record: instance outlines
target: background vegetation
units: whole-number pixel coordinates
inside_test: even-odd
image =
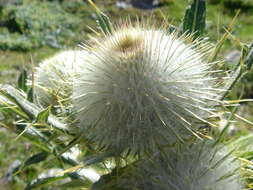
[[[17,74],[24,68],[31,68],[38,64],[41,60],[50,56],[62,49],[76,48],[78,44],[86,41],[91,33],[89,27],[96,28],[96,16],[93,11],[85,1],[81,0],[63,0],[59,1],[53,0],[0,0],[0,79],[1,83],[12,83],[16,82]],[[226,67],[232,68],[238,58],[238,51],[241,51],[242,44],[248,44],[253,41],[253,0],[207,0],[207,21],[205,33],[214,43],[218,41],[228,28],[240,8],[240,13],[236,18],[233,28],[219,56],[222,59],[228,59]],[[15,162],[19,162],[30,156],[32,156],[36,148],[32,146],[21,138],[20,139],[3,126],[0,130],[0,188],[21,189],[25,186],[26,182],[34,178],[41,169],[41,165],[39,164],[33,167],[28,167],[16,177],[8,182],[4,177],[8,172],[8,170],[15,169]],[[186,9],[189,4],[189,0],[160,0],[160,7],[150,10],[144,10],[132,7],[128,7],[123,9],[116,6],[116,0],[97,0],[96,4],[111,18],[113,22],[118,22],[118,18],[125,18],[128,16],[134,21],[137,15],[145,18],[153,15],[155,24],[166,22],[178,26],[182,20]],[[252,127],[253,115],[252,103],[243,103],[238,113],[250,121],[238,121],[231,133],[234,138],[250,133]],[[230,96],[233,99],[239,96],[250,99],[253,95],[253,73],[249,72],[237,86]],[[55,162],[50,162],[47,167],[50,168]]]

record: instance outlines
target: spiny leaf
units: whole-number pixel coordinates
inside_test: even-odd
[[[44,151],[48,152],[52,152],[53,148],[51,146],[48,142],[48,138],[43,134],[35,128],[33,127],[29,124],[23,125],[25,124],[16,124],[18,131],[21,131],[22,135],[22,137],[29,139],[29,141],[41,148]]]
[[[186,11],[183,22],[183,31],[189,33],[194,33],[195,37],[197,37],[203,34],[205,28],[206,12],[206,4],[205,0],[193,0],[193,2],[189,8]]]
[[[247,134],[249,135],[238,137],[240,138],[234,139],[232,139],[234,140],[230,142],[227,144],[233,148],[235,147],[239,150],[242,150],[244,153],[248,148],[252,149],[253,135],[253,134]]]
[[[77,165],[73,167],[66,169],[62,172],[64,174],[76,172],[78,170],[84,167],[82,164],[81,165]]]
[[[0,93],[9,100],[15,104],[25,113],[31,118],[29,119],[33,119],[37,118],[37,116],[41,111],[41,109],[36,105],[28,101],[22,94],[22,93],[13,87],[9,85],[6,85],[0,88]],[[57,118],[52,115],[51,114],[48,118],[48,123],[54,128],[62,132],[67,133],[69,132],[65,124],[57,120]]]
[[[49,106],[49,107],[43,110],[37,115],[36,122],[39,123],[46,123],[48,120],[49,114],[50,116],[51,106]]]
[[[58,187],[67,188],[87,188],[91,186],[91,183],[88,181],[81,180],[79,179],[75,179],[77,180],[73,180],[69,182],[63,184]]]
[[[27,79],[27,71],[25,70],[23,70],[20,75],[19,75],[17,84],[19,89],[24,90],[22,91],[27,92],[28,88],[26,83]]]
[[[30,157],[25,161],[23,165],[20,166],[16,174],[23,170],[25,168],[33,164],[36,164],[45,160],[46,160],[47,156],[48,158],[49,153],[47,152],[43,152],[45,151],[38,153]]]
[[[99,180],[93,184],[91,189],[94,190],[106,189],[104,188],[109,184],[118,176],[122,175],[124,171],[128,169],[128,168],[135,167],[135,165],[134,165],[136,162],[133,163],[128,165],[122,168],[117,168],[113,169],[111,173],[103,175],[104,176],[101,176]],[[118,188],[116,187],[112,187],[116,190],[118,190]],[[125,188],[123,187],[122,187],[122,190]]]
[[[25,95],[20,91],[9,85],[3,85],[0,90],[1,94],[7,98],[7,99],[15,104],[25,113],[31,118],[29,119],[37,118],[34,116],[38,114],[38,113],[35,108],[34,110],[30,103],[29,104],[25,103],[28,101],[25,99]]]
[[[98,12],[100,13],[97,13],[98,19],[99,20],[97,20],[100,27],[105,34],[110,34],[112,33],[111,24],[109,17],[102,12]]]
[[[98,20],[97,18],[97,22],[101,29],[104,34],[111,34],[112,32],[112,25],[110,20],[108,16],[104,13],[94,4],[92,0],[88,0],[88,1],[93,8],[95,9]]]
[[[115,156],[115,152],[111,151],[111,152],[109,151],[107,152],[98,154],[90,156],[87,156],[84,161],[84,165],[90,165],[95,164],[101,162],[110,157],[111,157]]]
[[[31,183],[26,186],[25,189],[25,190],[29,190],[37,188],[40,188],[51,184],[58,181],[66,178],[67,177],[69,176],[54,176],[52,177],[38,178]]]
[[[233,28],[239,15],[240,11],[239,9],[236,13],[236,14],[230,23],[225,31],[226,31],[219,41],[216,43],[215,48],[213,52],[210,56],[209,61],[211,62],[215,61],[222,47],[227,39],[228,39],[229,35]]]
[[[32,156],[25,161],[24,166],[25,167],[26,167],[30,165],[38,163],[45,160],[49,154],[46,152],[42,152],[38,153]]]
[[[73,166],[78,165],[80,164],[75,160],[69,157],[70,156],[62,155],[61,158],[63,162]]]
[[[245,59],[245,65],[247,66],[247,70],[250,70],[252,66],[253,62],[253,41],[249,47],[248,52],[248,53]]]
[[[0,103],[1,113],[5,114],[5,113],[13,116],[13,118],[15,118],[14,114],[17,115],[18,115],[22,118],[27,119],[29,119],[27,115],[20,109],[19,108],[19,107],[14,104],[11,98],[9,100],[9,97],[5,97],[7,96],[2,93],[5,93],[1,90],[1,86],[0,88]]]
[[[82,187],[88,187],[91,185],[91,181],[85,177],[84,176],[80,176],[78,172],[73,172],[73,170],[75,170],[79,168],[80,167],[79,165],[59,173],[54,176],[42,178],[38,178],[34,180],[24,189],[27,190],[47,186],[53,183],[66,178],[69,177],[73,180],[72,181],[65,184],[69,187],[80,187],[82,184]],[[66,186],[61,186],[64,187]]]
[[[225,98],[230,91],[240,79],[240,78],[250,70],[253,63],[253,43],[248,47],[246,46],[242,47],[242,53],[239,61],[234,68],[231,76],[230,76],[231,78],[229,82],[227,82],[226,86],[223,88],[226,89],[226,90],[221,97],[222,101]]]
[[[27,100],[33,103],[34,99],[34,92],[33,88],[30,88],[27,93]]]

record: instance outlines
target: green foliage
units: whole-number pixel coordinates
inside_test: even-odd
[[[25,70],[24,69],[18,78],[18,88],[22,89],[25,93],[28,89],[27,88],[26,82],[27,84],[27,71]]]
[[[0,49],[5,50],[14,50],[23,51],[30,50],[35,47],[37,47],[39,46],[36,41],[35,41],[28,36],[19,34],[20,33],[8,33],[6,34],[0,34]]]
[[[15,131],[20,135],[17,137],[23,137],[38,148],[40,152],[27,157],[22,165],[20,165],[16,174],[20,174],[29,169],[31,165],[36,165],[39,163],[44,162],[54,168],[57,167],[61,168],[64,172],[63,175],[54,174],[49,176],[36,178],[33,180],[29,179],[26,183],[27,183],[26,189],[32,189],[47,186],[66,178],[68,178],[68,185],[78,186],[78,184],[84,186],[88,184],[90,185],[90,180],[85,177],[78,174],[75,169],[71,169],[68,171],[64,171],[65,167],[71,167],[73,166],[79,168],[82,162],[63,154],[69,151],[72,147],[79,143],[80,138],[80,134],[70,134],[70,131],[64,126],[66,126],[61,120],[50,114],[50,107],[44,110],[42,110],[36,105],[27,101],[27,94],[10,86],[6,85],[0,89],[2,95],[8,99],[8,102],[5,102],[6,109],[2,109],[1,111],[4,115],[10,111],[16,113],[19,121],[13,125],[9,125],[17,119],[12,115],[10,118],[11,120],[7,123],[6,117],[4,122],[6,126],[10,127],[11,130]],[[40,172],[36,170],[34,173],[35,176],[39,176]],[[90,151],[83,151],[87,153]]]
[[[183,22],[183,31],[189,33],[194,33],[195,37],[202,35],[205,29],[206,15],[206,2],[203,0],[194,0],[192,4],[186,11]]]
[[[252,9],[253,7],[253,1],[251,0],[223,0],[223,3],[226,8],[231,9],[244,9],[242,10]]]
[[[209,3],[214,4],[222,4],[225,8],[233,10],[238,9],[242,9],[243,11],[250,10],[252,7],[253,9],[253,1],[251,0],[208,0]]]
[[[74,0],[68,1],[70,0],[64,0],[61,4],[62,8],[66,11],[70,13],[73,13],[74,14],[80,11],[80,10],[83,6],[84,4],[83,0]]]
[[[3,34],[0,35],[0,49],[23,50],[32,50],[30,49],[46,45],[53,47],[58,48],[62,47],[65,43],[63,42],[68,38],[73,38],[73,31],[80,21],[80,19],[70,14],[63,10],[58,2],[52,2],[29,0],[24,0],[21,5],[10,5],[3,8],[1,17],[2,22],[6,28],[8,28],[9,33]]]

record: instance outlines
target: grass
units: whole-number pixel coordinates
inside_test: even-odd
[[[32,151],[32,148],[29,143],[23,139],[21,139],[15,140],[16,136],[15,134],[10,131],[6,130],[0,130],[0,140],[1,138],[0,145],[0,166],[1,164],[0,170],[0,190],[3,190],[1,186],[2,184],[1,183],[6,183],[4,187],[5,189],[6,190],[19,189],[25,185],[24,182],[19,181],[18,183],[14,182],[15,183],[8,184],[5,178],[3,177],[5,176],[10,165],[15,161],[20,161],[22,162],[27,156],[31,155]],[[27,176],[23,174],[19,177],[23,178],[23,180],[28,180],[25,178],[31,178],[34,176]],[[26,172],[32,174],[32,172]]]
[[[30,69],[33,67],[33,63],[35,65],[39,63],[42,60],[49,57],[55,53],[60,50],[46,47],[44,47],[30,52],[22,52],[4,51],[0,51],[0,70],[2,74],[0,76],[0,81],[3,83],[12,83],[14,82],[19,70],[23,69],[24,68]],[[9,71],[5,75],[4,71]]]

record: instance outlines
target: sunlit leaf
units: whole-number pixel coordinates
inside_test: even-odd
[[[23,70],[20,75],[19,74],[17,85],[18,83],[18,88],[24,91],[25,93],[28,89],[27,84],[26,85],[27,79],[27,71],[25,70]]]
[[[193,0],[192,4],[191,5],[186,11],[183,22],[183,31],[188,33],[192,33],[197,37],[203,34],[205,28],[206,16],[206,4],[205,0]]]
[[[49,107],[43,110],[37,115],[36,122],[40,123],[44,123],[45,121],[45,124],[48,120],[49,114],[50,116],[51,106],[49,106]]]

